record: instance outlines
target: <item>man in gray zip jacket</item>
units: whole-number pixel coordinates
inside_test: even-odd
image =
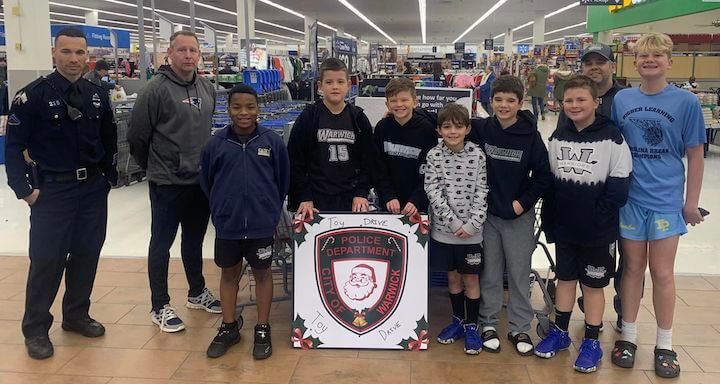
[[[133,109],[131,122],[127,137],[132,155],[139,165],[147,170],[152,216],[148,263],[152,307],[151,320],[165,332],[178,332],[186,327],[171,306],[167,280],[170,250],[176,236],[178,227],[182,225],[182,238],[181,253],[189,288],[186,306],[193,309],[203,309],[211,313],[221,313],[220,303],[205,286],[202,270],[202,246],[209,218],[209,207],[207,199],[199,185],[200,161],[201,151],[211,135],[212,114],[214,110],[216,93],[211,83],[197,74],[196,69],[200,54],[199,43],[195,33],[180,31],[172,35],[167,53],[171,64],[169,69],[161,69],[140,93]]]

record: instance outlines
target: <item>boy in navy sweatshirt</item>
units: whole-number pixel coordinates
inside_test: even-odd
[[[549,160],[554,177],[554,185],[544,200],[542,221],[547,241],[556,243],[556,273],[558,280],[555,303],[555,321],[548,335],[536,346],[535,353],[538,357],[551,358],[559,351],[567,349],[571,343],[568,327],[574,303],[578,279],[582,287],[584,297],[585,333],[574,368],[583,373],[594,372],[603,355],[598,339],[605,304],[604,291],[615,271],[614,245],[619,235],[619,210],[627,201],[632,165],[630,150],[618,128],[609,118],[596,112],[599,102],[597,87],[591,78],[580,74],[568,81],[564,88],[563,109],[569,119],[560,124],[549,140]]]
[[[322,62],[318,87],[323,96],[322,100],[308,106],[296,120],[291,132],[288,144],[288,149],[291,165],[291,185],[288,205],[288,209],[307,219],[312,219],[315,213],[321,211],[342,211],[367,212],[369,204],[367,198],[372,183],[373,169],[377,169],[377,154],[372,141],[372,126],[361,108],[346,103],[345,99],[350,88],[349,78],[346,65],[336,58],[329,58]]]
[[[376,186],[382,205],[390,212],[412,216],[419,212],[427,212],[428,200],[423,187],[423,168],[426,161],[427,152],[438,144],[436,117],[420,108],[416,109],[417,97],[413,81],[406,78],[391,79],[386,88],[386,105],[391,115],[384,118],[377,123],[373,136],[374,141],[388,175],[390,191],[384,191]]]
[[[531,260],[535,246],[534,231],[535,213],[533,207],[552,182],[546,148],[538,131],[535,117],[529,111],[521,110],[524,88],[520,79],[513,76],[500,76],[494,81],[491,93],[491,100],[494,116],[486,119],[476,119],[472,121],[473,128],[470,139],[483,147],[487,156],[488,170],[488,218],[484,227],[485,266],[480,280],[482,294],[480,310],[480,320],[483,325],[482,337],[484,350],[495,353],[500,351],[500,342],[496,329],[498,321],[497,316],[503,306],[503,274],[507,273],[509,297],[507,306],[508,328],[508,338],[514,345],[516,351],[523,356],[532,355],[533,345],[528,333],[534,313],[529,299]]]
[[[289,161],[287,151],[281,137],[273,131],[257,125],[256,121],[259,111],[257,93],[248,85],[237,85],[229,92],[229,113],[233,123],[213,136],[204,148],[202,155],[200,185],[209,199],[213,223],[216,229],[215,250],[215,262],[222,270],[220,288],[222,311],[222,324],[207,351],[207,356],[213,358],[224,355],[230,347],[240,341],[239,327],[235,311],[243,261],[245,258],[252,269],[256,283],[258,323],[255,327],[253,357],[257,359],[268,358],[272,353],[269,318],[273,294],[273,285],[270,267],[272,259],[275,228],[278,224],[289,185]]]

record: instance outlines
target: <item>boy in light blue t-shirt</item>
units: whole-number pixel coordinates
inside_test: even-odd
[[[636,68],[641,77],[641,87],[621,90],[615,95],[612,111],[613,118],[625,137],[633,157],[633,169],[627,205],[620,210],[620,232],[624,254],[624,270],[621,284],[622,318],[622,337],[615,344],[612,356],[613,364],[627,368],[634,366],[637,338],[636,321],[643,289],[644,273],[649,263],[653,284],[653,299],[658,328],[654,360],[656,375],[663,377],[677,377],[680,371],[677,355],[672,348],[672,329],[675,301],[674,264],[679,237],[687,232],[686,224],[696,225],[703,221],[698,206],[703,174],[703,146],[706,136],[700,105],[695,95],[666,83],[666,74],[672,63],[672,40],[666,35],[652,32],[638,40],[635,48]],[[687,184],[685,178],[684,155],[688,162]]]

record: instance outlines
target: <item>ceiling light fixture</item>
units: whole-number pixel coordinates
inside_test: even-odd
[[[301,34],[304,34],[305,32],[291,28],[281,25],[266,21],[259,19],[255,19],[255,23],[256,22],[272,26],[278,28],[282,29]]]
[[[493,38],[493,39],[497,39],[501,37],[505,36],[505,33],[503,33],[498,35],[494,37]]]
[[[426,13],[427,9],[426,4],[426,0],[418,0],[418,1],[420,16],[421,31],[422,41],[423,44],[426,44]]]
[[[318,21],[318,25],[331,30],[337,32],[337,28],[335,28],[329,25]]]
[[[578,1],[552,12],[543,16],[546,19],[566,11],[580,5],[580,2]],[[513,31],[517,31],[526,27],[534,24],[534,21],[530,21],[526,23],[517,27],[513,28]],[[496,39],[503,35],[497,35],[499,36],[494,38]]]
[[[85,7],[67,4],[52,2],[48,2],[49,5],[57,6],[62,7],[87,11],[97,12],[111,15],[133,19],[137,19],[137,15],[133,16],[125,14],[120,13],[94,9]]]
[[[500,7],[508,1],[506,0],[500,0],[469,27],[459,36],[451,43],[453,44],[457,42],[473,29],[479,24],[493,13]]]
[[[544,35],[554,34],[555,33],[564,31],[570,29],[586,25],[588,23],[584,22],[582,22],[577,24],[561,28],[551,31],[544,33]]]
[[[306,17],[302,14],[298,12],[273,2],[269,0],[257,0],[259,1],[266,4],[294,15],[301,18],[305,18]]]
[[[294,41],[303,42],[304,42],[304,40],[293,38],[286,36],[272,33],[258,30],[255,30],[255,34],[256,33],[264,34],[277,37]]]
[[[375,24],[361,12],[346,0],[337,0],[343,5],[354,13],[364,21],[384,36],[394,44],[397,44],[397,42]],[[503,3],[508,0],[502,0]]]
[[[357,37],[348,33],[344,33],[345,36],[357,40]]]

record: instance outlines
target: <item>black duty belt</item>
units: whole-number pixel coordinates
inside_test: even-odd
[[[61,182],[82,181],[88,179],[97,175],[101,174],[99,168],[95,166],[92,167],[80,168],[74,171],[55,173],[43,173],[43,180],[46,182]]]

